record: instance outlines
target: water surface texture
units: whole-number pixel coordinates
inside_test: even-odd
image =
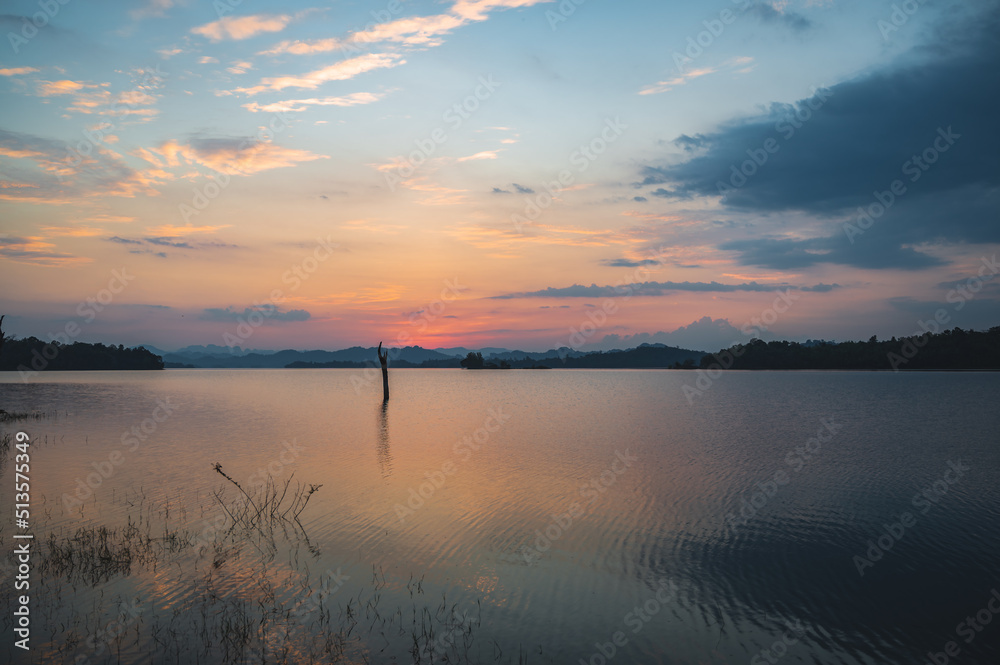
[[[390,403],[382,405],[380,377],[353,370],[170,370],[161,372],[50,373],[25,386],[15,375],[0,376],[0,408],[46,412],[46,418],[2,425],[4,434],[22,430],[32,434],[32,512],[39,551],[49,532],[65,539],[82,528],[139,525],[157,535],[180,529],[185,541],[154,562],[132,561],[128,571],[88,577],[66,566],[36,572],[34,649],[25,662],[84,655],[91,662],[272,662],[198,633],[229,612],[295,607],[298,628],[276,637],[282,622],[276,615],[252,628],[253,639],[280,645],[290,662],[315,656],[322,624],[356,626],[335,652],[346,662],[412,662],[415,633],[425,662],[642,663],[923,663],[954,640],[962,663],[1000,663],[1000,620],[962,628],[967,617],[992,618],[991,593],[1000,588],[999,377],[991,373],[727,372],[689,401],[684,389],[697,375],[678,371],[526,371],[392,370]],[[269,539],[226,539],[227,519],[214,492],[235,500],[237,490],[212,469],[215,462],[247,489],[266,478],[321,485],[300,516],[301,528],[282,528]],[[88,638],[122,616],[106,649]],[[3,498],[12,501],[11,451],[3,464]]]

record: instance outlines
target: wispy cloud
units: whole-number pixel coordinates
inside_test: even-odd
[[[20,67],[18,68],[0,68],[0,76],[17,76],[40,71],[33,67]]]
[[[93,146],[89,154],[76,160],[68,159],[65,143],[45,138],[0,130],[0,157],[31,162],[38,170],[25,170],[22,178],[28,186],[0,190],[0,200],[7,200],[55,205],[62,205],[110,196],[133,197],[141,194],[154,196],[160,194],[153,185],[173,177],[159,169],[137,170],[128,165],[119,155],[99,145]]]
[[[279,91],[288,88],[314,89],[322,84],[330,81],[349,80],[359,75],[373,70],[396,67],[406,62],[400,54],[380,53],[372,53],[345,60],[300,76],[285,76],[264,78],[259,85],[247,88],[238,88],[236,92],[254,95],[267,90]]]
[[[161,17],[165,16],[165,12],[174,5],[174,0],[148,0],[143,6],[129,11],[130,17],[136,20],[141,20],[146,18]]]
[[[330,97],[286,100],[263,105],[252,102],[242,106],[253,112],[266,112],[270,113],[285,112],[297,112],[304,111],[310,106],[336,106],[345,107],[369,104],[379,101],[392,91],[379,93],[359,92],[337,97]]]
[[[457,161],[461,162],[477,160],[490,160],[498,158],[498,151],[482,151],[469,156],[458,158]]]
[[[216,21],[193,28],[191,32],[205,37],[214,42],[226,40],[241,40],[250,38],[261,33],[276,32],[283,30],[293,19],[292,15],[284,14],[278,15],[258,14],[241,17],[224,17]]]
[[[211,234],[225,228],[228,228],[232,225],[204,226],[199,226],[187,225],[181,226],[170,224],[149,228],[148,233],[152,236],[170,238],[182,237],[192,234]]]
[[[248,71],[253,68],[252,63],[248,61],[237,61],[227,68],[228,72],[236,75],[240,75]]]
[[[647,95],[664,93],[682,85],[686,85],[689,81],[722,71],[739,68],[740,73],[747,72],[752,65],[753,57],[743,56],[731,60],[719,66],[698,68],[680,72],[678,75],[645,87],[639,91],[639,95]]]
[[[11,236],[4,234],[0,234],[0,257],[17,262],[45,266],[60,266],[65,267],[91,262],[90,258],[77,256],[69,253],[56,251],[53,243],[47,242],[45,238],[32,236],[27,237]]]
[[[137,68],[131,72],[138,81],[132,88],[115,93],[110,88],[110,83],[94,83],[66,79],[54,81],[43,80],[37,82],[36,95],[45,98],[63,96],[68,96],[72,99],[66,111],[84,114],[92,114],[118,117],[135,116],[141,120],[148,120],[158,115],[158,111],[153,107],[159,99],[157,92],[162,85],[162,76],[155,70],[148,68]]]
[[[555,0],[457,0],[447,13],[426,16],[401,18],[352,32],[344,39],[328,38],[313,40],[290,40],[282,42],[260,53],[269,55],[288,54],[303,55],[341,50],[357,49],[361,44],[390,43],[408,46],[430,47],[440,45],[445,35],[467,24],[486,20],[490,12],[509,8],[527,7]]]
[[[248,175],[272,169],[288,167],[304,162],[327,157],[304,150],[283,147],[276,144],[241,138],[203,138],[184,143],[173,140],[163,143],[156,149],[140,149],[137,154],[158,167],[175,167],[184,164],[200,165],[221,173],[233,175]]]

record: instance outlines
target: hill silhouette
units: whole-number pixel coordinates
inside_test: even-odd
[[[159,370],[164,368],[164,363],[159,356],[141,347],[127,348],[122,345],[118,346],[77,342],[67,345],[56,342],[49,343],[33,337],[18,339],[9,338],[4,341],[0,355],[0,371],[15,371],[28,372],[80,370]]]
[[[863,370],[995,370],[1000,369],[1000,327],[980,332],[955,328],[940,333],[879,340],[874,336],[865,342],[820,343],[809,346],[793,342],[752,340],[748,344],[735,346],[701,357],[700,369],[720,368],[746,370],[793,370],[798,369]]]

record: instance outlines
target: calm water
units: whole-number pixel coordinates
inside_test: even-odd
[[[955,640],[961,663],[1000,663],[1000,617],[988,624],[991,590],[1000,588],[1000,375],[994,373],[728,372],[689,404],[682,387],[696,375],[669,371],[524,371],[392,370],[392,400],[383,411],[379,383],[354,370],[171,370],[160,372],[51,373],[26,386],[14,375],[0,375],[0,409],[45,411],[49,418],[1,425],[3,432],[27,431],[36,439],[31,448],[32,514],[38,549],[48,531],[63,539],[82,527],[140,522],[159,532],[177,528],[215,555],[187,547],[105,579],[85,580],[69,572],[33,573],[34,630],[29,658],[13,648],[8,618],[1,657],[28,661],[197,662],[240,659],[197,628],[235,606],[301,608],[323,578],[335,578],[327,596],[281,644],[292,661],[311,652],[325,610],[332,624],[360,613],[342,654],[350,662],[411,662],[412,624],[438,621],[439,663],[460,653],[472,662],[593,663],[640,663],[920,663]],[[235,500],[234,488],[212,470],[215,462],[247,488],[264,476],[322,485],[301,515],[304,532],[286,529],[270,543],[230,541],[211,528],[226,520],[213,491]],[[142,618],[124,619],[113,649],[97,650],[86,638],[107,627],[127,601],[137,603]],[[12,469],[4,462],[1,496],[12,504]],[[273,642],[280,617],[258,634]],[[978,630],[958,625],[979,612]],[[7,544],[14,529],[7,518],[0,533]],[[154,411],[166,399],[173,412]],[[10,568],[2,592],[10,595]]]

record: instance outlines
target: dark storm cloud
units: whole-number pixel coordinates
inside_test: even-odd
[[[722,196],[722,203],[734,211],[766,213],[797,211],[832,220],[830,236],[811,240],[758,239],[727,242],[722,248],[739,251],[741,263],[774,267],[799,268],[825,262],[872,268],[922,268],[939,264],[939,260],[908,247],[915,244],[949,242],[1000,243],[1000,197],[993,195],[1000,182],[1000,137],[995,120],[1000,94],[1000,16],[997,2],[967,4],[980,12],[974,16],[967,14],[938,29],[930,43],[912,51],[899,63],[830,87],[794,105],[774,104],[764,116],[736,121],[709,135],[681,136],[673,143],[692,156],[680,164],[645,166],[637,186],[662,185],[650,194],[661,197]],[[858,221],[859,210],[890,199],[886,194],[895,180],[904,188],[863,235],[850,244],[841,223]]]

